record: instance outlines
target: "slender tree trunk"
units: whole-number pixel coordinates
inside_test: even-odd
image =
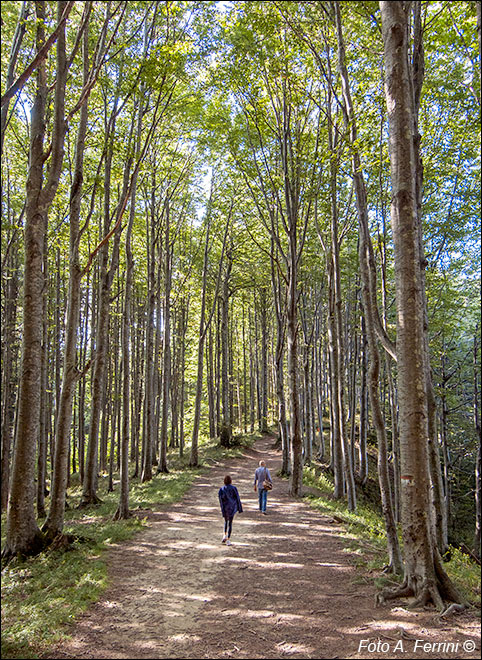
[[[424,316],[424,336],[425,348],[424,352],[426,379],[427,402],[428,408],[429,458],[430,476],[432,485],[431,494],[433,500],[434,524],[438,548],[442,554],[448,549],[447,513],[444,501],[443,484],[438,440],[437,421],[437,408],[429,358],[430,354],[428,340],[428,305],[426,297],[425,276],[425,269],[426,261],[423,244],[422,217],[423,165],[420,153],[420,144],[421,138],[418,125],[418,116],[424,76],[424,62],[423,31],[421,13],[421,1],[412,2],[413,8],[413,51],[410,66],[413,100],[413,146],[416,177],[416,202],[419,236],[419,255],[421,274],[422,297]]]
[[[250,433],[254,433],[255,427],[255,380],[254,357],[254,345],[255,341],[252,340],[252,330],[253,328],[252,313],[250,309],[249,316],[249,332],[251,339],[249,343],[249,369],[250,391]]]
[[[215,369],[213,355],[213,344],[212,327],[210,324],[208,332],[208,339],[206,352],[207,372],[207,376],[208,380],[207,384],[208,394],[209,420],[209,428],[210,438],[214,438],[217,436],[216,407],[216,398],[214,389],[215,377]]]
[[[302,453],[303,447],[301,431],[298,377],[298,320],[297,307],[298,303],[297,280],[297,221],[292,217],[289,234],[289,261],[290,265],[289,272],[287,310],[286,316],[287,334],[288,378],[290,409],[290,434],[291,438],[290,447],[291,453],[290,460],[292,468],[290,476],[289,492],[291,496],[301,496],[303,463],[302,462]]]
[[[45,503],[47,468],[48,438],[49,430],[49,419],[51,415],[51,408],[48,401],[48,388],[49,339],[48,324],[49,307],[48,302],[49,281],[47,243],[47,241],[44,246],[43,256],[44,260],[43,323],[42,359],[41,370],[41,389],[40,412],[40,422],[37,457],[37,482],[36,495],[37,517],[42,518],[46,517]],[[56,344],[56,353],[59,353],[59,348]],[[44,236],[47,240],[47,229]],[[60,308],[60,300],[57,300],[58,305]],[[57,355],[56,363],[59,359]]]
[[[263,287],[260,291],[260,314],[261,336],[261,417],[260,431],[263,433],[268,433],[268,347],[268,334],[267,311],[266,291]]]
[[[482,440],[481,433],[480,410],[479,380],[480,376],[480,361],[478,358],[480,342],[479,337],[478,326],[477,326],[473,342],[473,379],[474,383],[473,390],[473,419],[476,436],[478,442],[475,469],[475,502],[476,514],[474,540],[474,553],[480,560],[481,554],[481,508],[482,496],[481,492],[482,480],[482,467],[481,448]],[[479,31],[480,29],[480,6],[479,8]]]
[[[86,380],[87,379],[83,378],[79,381],[78,394],[79,424],[78,431],[78,444],[79,472],[80,482],[83,483],[85,468],[85,437],[86,433],[85,426],[85,402]],[[89,311],[90,287],[89,276],[86,283],[85,294],[84,310],[80,344],[80,366],[83,371],[86,365],[86,358],[88,339]]]
[[[161,418],[159,462],[157,468],[157,474],[169,472],[167,464],[168,428],[168,422],[170,405],[171,373],[171,307],[170,297],[172,273],[171,265],[172,263],[172,249],[170,235],[170,206],[169,199],[167,199],[165,210],[165,259],[164,282],[164,316],[163,339],[163,367],[162,390],[162,411]]]
[[[70,238],[69,255],[69,280],[63,365],[63,377],[58,408],[55,437],[55,452],[54,456],[49,514],[42,529],[51,539],[62,533],[64,522],[65,502],[68,476],[69,472],[68,457],[72,427],[72,409],[75,387],[78,379],[77,362],[77,340],[81,301],[81,282],[82,274],[79,261],[80,223],[84,156],[88,117],[88,107],[86,101],[81,108],[75,155],[74,176],[70,194],[69,225]],[[85,86],[89,70],[89,58],[88,54],[89,38],[89,30],[85,29],[84,36],[83,80]]]
[[[154,222],[155,208],[154,199],[151,199],[151,218],[147,220],[146,233],[148,237],[147,246],[148,251],[147,255],[148,281],[147,310],[145,348],[145,373],[143,419],[143,440],[142,463],[141,482],[152,480],[152,446],[154,435],[154,404],[153,395],[154,373],[154,359],[153,355],[154,345],[153,339],[155,310],[155,237]],[[150,190],[154,192],[156,185],[154,172]]]
[[[338,216],[335,187],[336,183],[335,164],[332,162],[332,245],[334,300],[334,344],[336,351],[334,367],[336,371],[335,390],[335,396],[337,400],[337,411],[339,419],[338,423],[348,506],[349,511],[356,509],[356,492],[351,454],[348,440],[345,404],[345,373],[343,359],[345,348],[344,336],[341,312],[342,301],[341,296],[341,279],[339,259]]]
[[[338,389],[338,355],[335,337],[335,321],[333,279],[333,271],[332,264],[328,264],[328,269],[329,274],[328,297],[329,295],[327,326],[329,358],[329,371],[330,375],[329,380],[330,402],[330,464],[334,477],[334,495],[335,499],[342,499],[344,495],[344,481],[342,459],[339,406]]]
[[[199,459],[198,452],[198,440],[200,424],[201,407],[203,376],[204,345],[206,336],[205,315],[207,290],[207,279],[209,248],[211,220],[211,208],[214,182],[212,179],[211,188],[211,192],[208,204],[206,218],[206,232],[204,250],[200,320],[198,339],[197,374],[195,402],[190,460],[190,467],[197,467]],[[211,389],[210,406],[210,434],[217,433],[213,427],[213,419],[214,401],[212,401],[212,390]],[[211,380],[213,380],[212,371],[212,357],[211,338],[210,336],[209,349],[210,353],[208,361],[208,373],[211,366]]]
[[[276,392],[278,407],[278,429],[282,453],[282,474],[289,475],[290,471],[290,464],[289,460],[290,456],[289,437],[287,426],[286,411],[286,405],[284,381],[284,357],[285,335],[285,316],[282,310],[281,297],[281,288],[274,258],[275,252],[275,241],[271,236],[271,280],[276,319],[276,327],[275,366]]]
[[[390,568],[397,573],[402,573],[402,561],[392,503],[388,466],[388,450],[385,427],[380,401],[379,385],[380,373],[380,358],[377,344],[375,316],[378,312],[376,305],[376,291],[373,290],[375,282],[376,274],[371,271],[369,223],[365,184],[361,167],[361,160],[357,147],[357,129],[345,61],[345,52],[339,3],[335,2],[335,9],[338,43],[339,66],[341,74],[346,123],[349,128],[352,152],[352,166],[359,226],[359,260],[361,280],[362,301],[369,354],[369,393],[373,422],[377,433],[378,451],[378,473],[383,514],[385,522]]]
[[[229,304],[230,290],[229,288],[232,265],[232,253],[230,248],[227,252],[227,258],[226,271],[224,274],[222,294],[220,299],[221,307],[221,381],[222,407],[222,420],[220,432],[220,444],[224,447],[230,447],[232,440],[232,427],[230,397],[229,360]]]
[[[97,317],[95,325],[95,348],[91,386],[91,416],[82,495],[79,508],[93,504],[97,504],[101,501],[97,495],[97,481],[99,446],[99,433],[105,388],[107,349],[110,308],[110,281],[108,264],[109,260],[109,244],[105,242],[100,251],[99,276],[97,298]],[[106,236],[109,232],[111,217],[111,174],[114,143],[115,121],[118,96],[114,102],[113,119],[109,132],[106,136],[108,143],[105,170],[103,225],[99,232],[99,237]]]
[[[1,508],[3,512],[7,509],[10,478],[10,471],[12,447],[14,434],[15,410],[15,356],[18,351],[15,328],[17,312],[18,282],[18,269],[16,253],[9,261],[5,269],[8,272],[8,276],[4,298],[5,311],[4,324],[4,343],[2,359],[2,426],[1,430],[2,442],[1,465]]]
[[[179,335],[180,347],[180,365],[179,363],[180,379],[179,406],[179,453],[181,457],[184,455],[185,437],[184,419],[185,405],[185,379],[184,375],[186,366],[186,336],[188,324],[189,312],[189,304],[190,296],[188,295],[187,300],[183,300],[180,315],[180,331]]]
[[[367,436],[368,418],[367,393],[368,392],[367,383],[367,352],[368,348],[367,343],[365,318],[362,313],[361,322],[361,366],[360,393],[359,397],[360,401],[359,442],[359,467],[358,474],[361,484],[364,485],[368,478]]]
[[[137,187],[137,173],[135,173],[132,184],[132,193],[130,210],[125,239],[126,267],[124,297],[124,305],[121,323],[121,340],[122,348],[121,352],[122,358],[121,366],[122,380],[122,412],[120,450],[120,490],[118,507],[114,515],[114,520],[126,519],[130,517],[129,502],[129,439],[132,426],[130,416],[131,405],[130,396],[130,385],[131,381],[130,366],[130,344],[131,338],[130,331],[132,312],[132,288],[134,269],[134,264],[131,241],[133,224],[135,217],[135,206]],[[137,155],[139,155],[141,138],[142,122],[142,102],[141,100],[138,117],[136,143]]]
[[[315,347],[315,357],[316,363],[315,367],[316,389],[316,408],[318,424],[318,443],[317,458],[321,461],[325,461],[325,445],[323,423],[323,412],[324,404],[322,355],[323,351],[322,346],[322,319],[318,317],[316,320],[317,328]]]

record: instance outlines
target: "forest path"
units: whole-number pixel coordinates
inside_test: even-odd
[[[197,478],[181,503],[160,508],[149,517],[150,527],[129,541],[113,547],[108,559],[111,585],[100,600],[72,624],[70,641],[60,643],[48,658],[386,658],[478,658],[480,627],[474,615],[468,612],[446,622],[438,622],[433,611],[410,612],[403,608],[407,603],[399,601],[374,609],[374,586],[352,565],[343,528],[305,503],[288,496],[288,481],[274,477],[281,464],[280,452],[273,448],[274,438],[267,436],[237,459],[219,463]],[[228,471],[239,491],[245,512],[235,515],[231,547],[221,544],[223,528],[217,493]],[[260,514],[252,482],[259,459],[265,459],[275,483],[268,497],[268,516]],[[446,646],[426,651],[415,640]],[[361,640],[374,647],[359,649]]]

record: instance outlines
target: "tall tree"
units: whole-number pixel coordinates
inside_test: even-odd
[[[51,539],[61,533],[63,527],[68,470],[68,463],[72,417],[72,407],[75,385],[79,375],[77,368],[77,337],[81,297],[81,283],[82,273],[79,257],[79,247],[81,235],[80,226],[80,218],[83,180],[84,176],[84,156],[88,117],[87,96],[81,108],[76,144],[73,181],[70,198],[69,229],[70,235],[69,282],[63,367],[63,375],[55,433],[55,450],[49,514],[42,529]],[[83,86],[88,85],[89,65],[89,34],[88,24],[92,7],[88,2],[86,7],[87,25],[84,31],[83,48]]]
[[[31,131],[25,219],[25,259],[24,278],[22,360],[18,398],[17,433],[12,470],[10,495],[7,514],[7,538],[3,553],[4,557],[34,554],[42,548],[44,541],[36,521],[34,511],[34,472],[35,450],[39,434],[40,411],[43,313],[42,292],[44,284],[43,261],[49,210],[58,187],[64,155],[64,141],[66,129],[65,108],[65,93],[68,69],[66,46],[65,23],[61,24],[57,38],[54,118],[48,175],[44,181],[47,155],[44,148],[47,120],[47,106],[49,86],[47,75],[47,64],[44,59],[38,66],[36,92],[31,114]],[[36,49],[39,54],[45,44],[46,3],[39,1],[35,3],[36,15]],[[60,24],[67,2],[57,2],[57,19]]]
[[[381,599],[398,595],[414,595],[417,605],[432,601],[440,611],[445,609],[444,600],[464,605],[464,601],[446,574],[437,548],[431,507],[428,443],[428,411],[426,381],[426,351],[423,298],[420,256],[416,181],[417,177],[414,147],[414,102],[411,86],[408,55],[410,3],[380,1],[384,48],[385,74],[385,89],[389,123],[389,147],[392,187],[391,220],[395,252],[394,262],[397,310],[397,355],[400,426],[402,529],[404,544],[404,583],[400,589],[382,594]]]
[[[388,450],[385,426],[380,403],[379,383],[380,375],[380,357],[377,344],[376,333],[378,314],[376,291],[376,272],[369,228],[367,196],[360,154],[358,148],[358,139],[357,122],[352,100],[345,57],[345,48],[340,8],[340,2],[335,2],[334,9],[338,46],[338,63],[341,76],[345,121],[350,134],[352,168],[359,225],[359,263],[362,286],[362,297],[367,341],[370,359],[369,378],[368,386],[373,420],[376,430],[378,445],[378,472],[383,514],[385,519],[390,567],[397,573],[401,573],[402,563],[397,531],[392,503],[388,465]]]

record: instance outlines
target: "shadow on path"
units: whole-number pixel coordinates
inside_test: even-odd
[[[272,437],[266,436],[240,458],[215,466],[197,479],[183,501],[152,514],[149,528],[130,541],[114,547],[108,561],[112,584],[102,599],[72,625],[70,643],[59,645],[50,658],[396,658],[479,658],[478,650],[464,651],[463,644],[471,643],[479,649],[480,628],[472,615],[463,615],[449,623],[438,623],[433,612],[410,612],[394,603],[374,609],[375,590],[369,581],[362,581],[353,565],[343,529],[301,500],[288,496],[288,481],[274,477],[282,464]],[[239,491],[245,512],[235,515],[231,547],[221,544],[223,528],[217,493],[228,471]],[[254,471],[260,459],[265,459],[274,479],[274,489],[268,494],[268,516],[258,512],[258,500],[253,488]],[[417,639],[429,644],[446,642],[454,647],[420,650]]]

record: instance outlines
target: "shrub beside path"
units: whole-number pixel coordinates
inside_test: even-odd
[[[113,547],[108,559],[111,583],[101,600],[75,621],[68,632],[71,638],[58,644],[47,658],[147,658],[454,658],[480,658],[480,623],[471,611],[441,622],[433,610],[409,612],[404,601],[395,601],[375,609],[375,589],[370,580],[360,582],[360,570],[354,567],[343,528],[304,502],[288,496],[288,481],[274,478],[282,460],[268,435],[238,458],[216,465],[198,477],[182,502],[149,513],[149,527],[133,539]],[[231,547],[221,544],[223,528],[217,493],[226,473],[230,473],[242,499],[244,513],[235,517]],[[274,479],[274,488],[268,498],[268,516],[261,516],[252,483],[258,460],[265,459]]]

